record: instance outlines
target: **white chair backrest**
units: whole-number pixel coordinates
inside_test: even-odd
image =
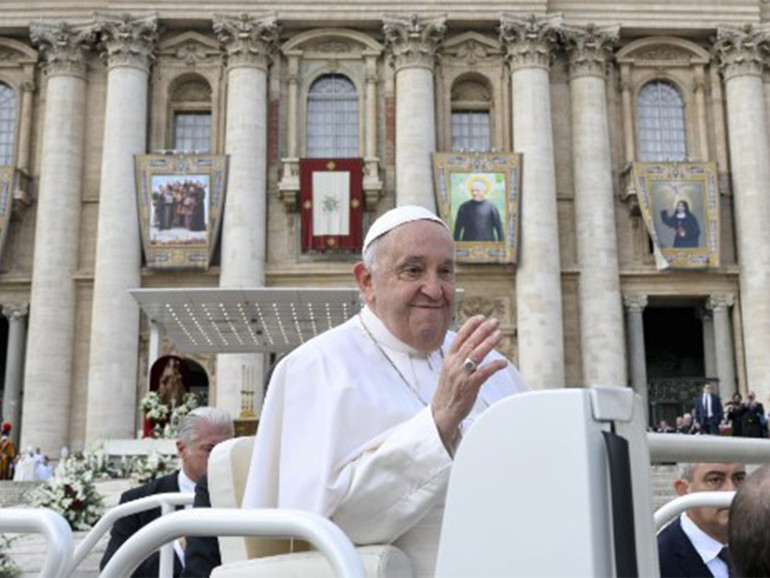
[[[208,470],[208,481],[211,506],[215,508],[240,508],[249,468],[254,440],[254,436],[234,438],[217,444],[209,457]],[[220,537],[219,540],[222,562],[225,563],[248,559],[248,554],[247,540],[242,537]]]

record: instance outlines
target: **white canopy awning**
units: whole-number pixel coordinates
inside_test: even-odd
[[[360,310],[359,293],[357,289],[274,288],[234,289],[211,288],[182,289],[136,289],[129,291],[151,321],[157,323],[180,352],[187,353],[261,353],[289,351],[315,336],[345,321]]]

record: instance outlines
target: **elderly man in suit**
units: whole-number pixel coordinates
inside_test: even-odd
[[[723,417],[723,409],[721,401],[718,395],[714,393],[712,384],[705,384],[703,390],[703,394],[697,397],[695,401],[695,420],[699,427],[702,433],[717,435],[719,434],[719,425]]]
[[[661,530],[657,537],[661,578],[705,577],[726,578],[730,577],[728,542],[729,507],[724,508],[703,507],[690,509]],[[732,491],[737,489],[746,477],[745,466],[741,464],[694,463],[680,465],[680,478],[675,481],[675,490],[679,496],[691,493],[706,491]]]
[[[123,493],[120,500],[121,504],[151,495],[173,492],[182,492],[193,493],[197,482],[206,472],[210,453],[218,443],[233,437],[233,420],[229,413],[223,410],[209,407],[200,407],[190,412],[183,420],[176,444],[181,463],[181,470],[157,479]],[[110,539],[100,564],[101,571],[121,545],[140,529],[160,516],[160,507],[123,517],[115,523],[112,529]],[[157,551],[139,565],[132,576],[146,578],[159,576],[159,555]],[[179,577],[183,571],[185,560],[183,543],[178,540],[174,542],[175,557],[174,566],[174,576]]]

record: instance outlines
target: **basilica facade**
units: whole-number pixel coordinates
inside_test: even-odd
[[[465,290],[457,318],[483,313],[501,318],[505,351],[535,389],[605,385],[635,388],[645,401],[652,421],[681,414],[704,381],[716,384],[723,399],[752,390],[765,402],[770,391],[770,150],[768,131],[770,34],[768,4],[756,0],[648,3],[560,1],[513,3],[478,1],[413,4],[405,14],[384,2],[248,3],[212,0],[192,6],[174,0],[44,2],[4,2],[0,8],[0,165],[4,181],[0,302],[5,320],[3,417],[20,430],[21,443],[55,453],[61,445],[92,447],[104,439],[134,437],[140,424],[137,403],[147,390],[149,363],[160,353],[177,353],[174,342],[154,338],[152,324],[128,292],[136,288],[352,287],[356,248],[309,250],[302,244],[300,164],[306,158],[358,158],[362,165],[363,231],[377,215],[396,205],[415,204],[437,209],[432,153],[514,152],[522,154],[519,254],[516,265],[458,264],[458,285]],[[143,253],[137,204],[136,157],[159,151],[226,155],[229,169],[220,231],[208,266],[198,270],[155,269]],[[701,268],[660,268],[631,175],[635,163],[715,163],[718,183],[718,261]],[[194,355],[208,375],[210,402],[238,413],[243,367],[264,376],[272,360],[263,354]]]

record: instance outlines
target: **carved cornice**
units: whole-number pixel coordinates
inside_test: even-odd
[[[215,15],[213,26],[215,34],[224,47],[228,56],[228,67],[251,66],[267,70],[271,63],[273,55],[277,49],[280,30],[275,15],[264,16],[259,18],[243,13],[236,17],[225,15]]]
[[[129,14],[116,15],[97,13],[95,15],[98,30],[101,34],[101,47],[103,56],[107,59],[108,67],[129,66],[148,71],[151,63],[154,59],[154,51],[159,32],[159,28],[157,15],[153,14],[141,17],[135,17]]]
[[[551,15],[543,18],[533,14],[524,19],[506,15],[501,16],[500,33],[500,40],[505,48],[507,60],[511,70],[535,67],[548,68],[552,58],[552,49],[558,41],[558,31],[561,25],[562,18],[560,14]]]
[[[767,25],[757,26],[749,24],[742,27],[728,26],[720,26],[717,30],[717,35],[712,40],[712,54],[717,58],[720,70],[726,80],[738,76],[761,76],[763,68],[767,58],[770,39],[770,33]]]
[[[727,293],[727,294],[711,294],[706,304],[707,309],[714,311],[722,309],[726,310],[734,305],[735,299],[734,294]]]
[[[648,296],[645,294],[623,294],[623,303],[627,311],[631,313],[642,313],[648,303]]]
[[[29,314],[29,304],[25,303],[21,304],[17,303],[11,303],[2,305],[2,314],[10,321],[15,321],[22,320]]]
[[[63,74],[70,75],[85,76],[87,68],[88,53],[92,50],[96,36],[96,28],[93,23],[76,25],[63,21],[52,22],[41,21],[30,24],[30,37],[33,44],[38,46],[45,62],[45,70],[48,75],[58,75]]]
[[[421,67],[434,70],[437,50],[443,41],[446,31],[446,16],[441,16],[423,19],[414,14],[410,16],[389,16],[383,19],[383,30],[386,48],[391,56],[391,63],[396,71],[408,67]]]
[[[583,76],[599,76],[603,78],[606,76],[607,66],[612,56],[613,49],[619,38],[619,26],[611,26],[599,27],[592,23],[585,26],[564,26],[559,30],[559,34],[566,48],[568,54],[570,67],[570,78],[575,78]]]

